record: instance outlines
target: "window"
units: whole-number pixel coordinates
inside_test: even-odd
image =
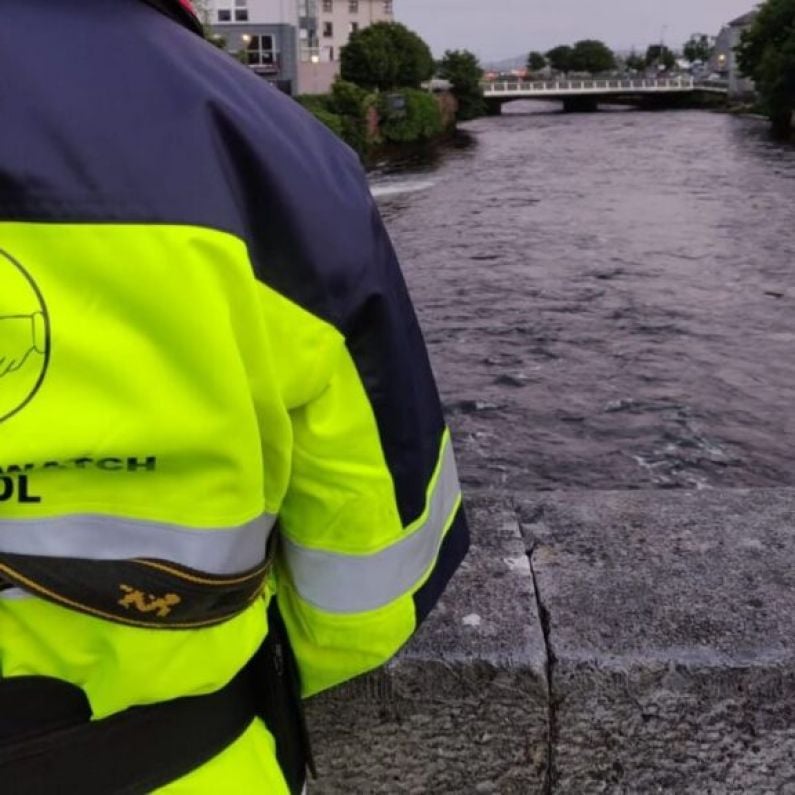
[[[258,35],[254,34],[249,37],[246,49],[246,63],[250,66],[255,66],[276,67],[278,62],[278,55],[275,51],[273,37],[269,35]]]
[[[323,12],[328,13],[333,12],[333,0],[323,0],[322,8]]]
[[[349,13],[353,14],[357,14],[359,11],[359,0],[349,0]]]
[[[219,9],[218,12],[218,22],[227,22],[231,21],[231,11],[228,9]]]
[[[249,20],[249,13],[247,9],[235,9],[235,22],[245,22]]]
[[[349,33],[352,34],[356,33],[359,29],[359,23],[357,22],[350,22],[349,25]]]
[[[333,23],[329,21],[325,21],[327,22],[323,22],[322,35],[325,38],[333,38],[334,33],[333,28]]]
[[[383,5],[383,9],[385,14],[389,15],[393,15],[393,4],[392,0],[384,0]]]
[[[245,8],[247,5],[247,0],[235,0],[235,6],[239,8]]]

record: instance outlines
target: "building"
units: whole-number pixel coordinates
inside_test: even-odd
[[[327,93],[340,70],[340,54],[352,33],[378,22],[394,21],[393,0],[299,0],[299,81],[300,93]]]
[[[205,0],[197,4],[214,35],[222,38],[228,51],[235,53],[256,72],[291,94],[328,92],[340,69],[340,52],[353,32],[377,22],[393,20],[393,0]]]
[[[224,40],[226,49],[231,53],[237,54],[242,62],[287,93],[293,94],[297,92],[298,74],[298,10],[296,0],[205,0],[195,5],[214,35]]]
[[[730,97],[741,97],[750,95],[754,93],[754,85],[752,81],[742,76],[738,68],[735,48],[739,45],[742,33],[752,25],[758,12],[754,10],[745,14],[730,22],[722,28],[716,40],[715,49],[710,62],[711,71],[718,74],[728,81]]]

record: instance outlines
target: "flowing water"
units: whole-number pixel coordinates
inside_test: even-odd
[[[445,150],[432,161],[384,168],[372,174],[372,185],[399,254],[418,311],[458,449],[463,480],[470,485],[524,489],[591,488],[596,489],[754,487],[795,485],[795,147],[771,142],[761,121],[703,112],[606,112],[590,115],[565,115],[546,107],[518,102],[501,116],[468,124],[470,143]]]

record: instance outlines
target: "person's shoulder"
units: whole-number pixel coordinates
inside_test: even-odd
[[[220,50],[198,39],[190,44],[190,67],[180,78],[194,109],[201,107],[201,126],[216,143],[215,158],[223,162],[227,177],[225,189],[233,195],[256,276],[283,295],[338,326],[348,313],[348,305],[367,284],[365,269],[377,261],[382,240],[375,206],[359,156],[302,106]]]
[[[284,93],[222,50],[194,37],[195,41],[190,41],[190,56],[181,61],[181,74],[177,77],[187,95],[186,100],[196,108],[202,107],[206,122],[212,125],[228,147],[234,147],[237,162],[244,153],[267,166],[272,176],[289,170],[298,178],[299,172],[307,172],[316,190],[335,189],[343,175],[345,181],[363,185],[363,174],[359,158],[352,150],[294,98]]]

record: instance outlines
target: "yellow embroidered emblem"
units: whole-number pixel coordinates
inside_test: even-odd
[[[118,604],[128,610],[133,606],[139,613],[150,613],[155,612],[159,618],[166,618],[171,612],[173,607],[182,602],[181,597],[176,594],[169,593],[160,598],[151,594],[147,594],[122,583],[119,588],[127,595],[118,600]]]

